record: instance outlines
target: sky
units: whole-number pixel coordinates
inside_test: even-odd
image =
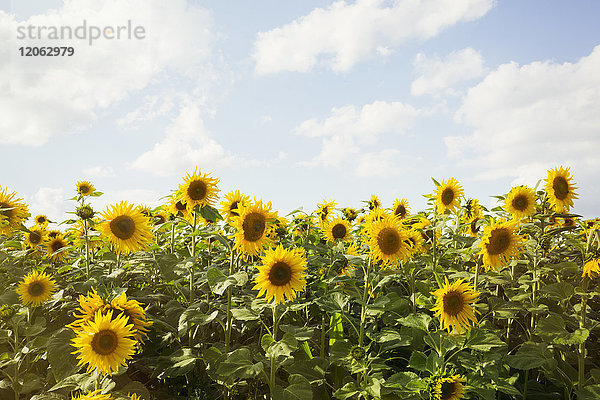
[[[59,222],[74,210],[75,183],[86,179],[105,195],[93,201],[98,211],[121,200],[158,207],[195,168],[218,178],[221,198],[234,189],[269,202],[282,215],[301,207],[310,212],[324,199],[335,199],[339,206],[361,207],[375,193],[388,208],[396,198],[406,198],[413,213],[426,207],[424,195],[435,191],[432,177],[439,181],[455,176],[469,198],[477,198],[488,208],[496,205],[495,195],[507,194],[514,185],[535,186],[554,166],[570,167],[579,197],[572,211],[587,218],[600,216],[600,111],[600,2],[593,0],[410,0],[304,1],[94,0],[0,0],[0,185],[25,199],[33,216],[42,213]],[[41,57],[20,56],[20,47],[72,46],[73,56]],[[81,26],[79,37],[68,37],[67,32]],[[64,37],[50,37],[50,29],[61,30]],[[94,39],[92,28],[107,34]],[[123,37],[114,37],[121,26]]]

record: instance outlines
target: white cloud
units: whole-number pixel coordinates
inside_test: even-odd
[[[134,127],[141,122],[151,121],[159,117],[167,116],[175,107],[175,101],[174,96],[169,96],[164,94],[162,95],[150,95],[144,96],[142,103],[139,107],[127,113],[124,117],[117,120],[117,125],[124,127]]]
[[[32,217],[42,214],[46,215],[51,220],[55,222],[60,222],[66,218],[64,190],[61,188],[53,188],[43,187],[39,189],[30,202],[30,212]]]
[[[319,166],[329,166],[340,167],[350,159],[368,147],[376,145],[383,134],[403,134],[410,130],[416,120],[424,112],[411,106],[398,102],[389,103],[381,101],[376,101],[357,110],[353,105],[332,109],[331,115],[322,121],[312,119],[305,121],[295,129],[296,133],[311,138],[321,138],[322,144],[320,154],[309,161],[302,162],[303,165],[314,167]],[[365,175],[364,167],[359,174]]]
[[[383,177],[388,178],[400,175],[404,170],[398,161],[403,158],[399,150],[393,149],[385,149],[375,152],[371,152],[363,155],[358,158],[358,162],[355,171],[355,175],[364,178],[379,178]]]
[[[34,146],[44,145],[53,135],[68,133],[86,128],[95,120],[97,112],[124,99],[132,93],[167,78],[169,74],[177,74],[199,82],[208,75],[201,73],[206,69],[213,39],[211,32],[212,18],[209,12],[196,6],[188,5],[185,0],[162,1],[158,0],[135,0],[124,2],[104,0],[65,0],[61,8],[32,16],[25,21],[17,21],[14,16],[0,10],[0,88],[0,107],[3,111],[3,117],[0,121],[0,143]],[[16,53],[19,46],[56,46],[59,40],[17,40],[17,26],[69,26],[75,28],[82,25],[84,19],[90,25],[103,27],[125,25],[130,19],[133,26],[142,26],[145,30],[145,39],[118,40],[98,39],[90,47],[86,40],[60,40],[60,46],[74,46],[75,54],[71,57],[21,57]],[[135,114],[125,118],[135,119]]]
[[[441,59],[437,56],[433,57],[428,57],[421,53],[417,54],[414,63],[416,69],[420,75],[411,85],[411,92],[413,95],[434,94],[444,91],[448,93],[453,93],[453,86],[459,83],[483,76],[486,71],[483,64],[483,58],[480,53],[476,51],[473,48],[469,47],[461,50],[452,52],[443,59]]]
[[[256,62],[255,70],[259,75],[285,71],[308,72],[320,62],[335,71],[347,71],[360,61],[371,56],[376,52],[384,56],[390,53],[389,47],[397,46],[410,39],[427,39],[435,36],[445,29],[460,22],[478,19],[487,13],[494,5],[494,0],[427,0],[423,1],[399,0],[387,7],[388,1],[380,0],[358,0],[352,4],[341,1],[335,2],[325,9],[319,8],[315,9],[308,14],[286,25],[258,34],[253,55]]]
[[[521,66],[514,62],[502,65],[488,74],[482,82],[469,90],[461,107],[455,115],[455,120],[473,128],[472,134],[444,138],[450,156],[460,158],[464,163],[480,169],[479,178],[513,177],[515,183],[535,184],[538,179],[545,178],[547,169],[561,164],[573,166],[572,171],[584,190],[595,191],[596,195],[579,202],[590,204],[599,194],[597,173],[600,162],[598,156],[600,149],[600,77],[600,46],[596,46],[589,56],[583,57],[574,63],[536,62]]]
[[[100,166],[93,166],[83,170],[82,172],[87,176],[95,178],[100,178],[111,177],[115,176],[115,173],[113,168],[112,167]]]

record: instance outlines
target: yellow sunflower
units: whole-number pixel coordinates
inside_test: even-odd
[[[437,211],[442,215],[446,210],[455,211],[458,206],[459,208],[459,198],[463,196],[463,190],[461,186],[457,180],[453,177],[447,180],[443,180],[441,184],[437,188],[435,196],[436,200],[437,207]]]
[[[397,216],[401,219],[405,218],[410,214],[409,209],[408,201],[405,199],[396,199],[392,207],[393,213],[393,214]]]
[[[104,310],[106,303],[97,293],[93,287],[91,292],[88,292],[87,296],[80,295],[78,299],[79,307],[74,313],[74,316],[78,319],[66,326],[77,332],[82,329],[82,327],[92,320],[98,311]]]
[[[68,245],[62,234],[58,234],[53,237],[54,238],[50,237],[46,242],[46,248],[48,257],[53,261],[65,260],[67,258],[68,252],[66,248]]]
[[[335,242],[340,241],[346,241],[350,239],[350,232],[351,228],[348,222],[340,217],[338,216],[332,219],[327,221],[323,227],[323,235],[325,239],[335,243]]]
[[[220,203],[221,205],[221,210],[228,220],[234,217],[239,216],[239,210],[244,207],[250,205],[250,199],[248,195],[243,194],[238,190],[234,190],[236,191],[231,191],[226,195],[224,200]]]
[[[410,228],[407,232],[408,237],[407,242],[410,247],[411,255],[415,255],[423,253],[425,250],[424,244],[424,240],[422,234],[416,230]]]
[[[371,253],[374,258],[383,262],[383,266],[394,262],[407,260],[411,253],[411,247],[409,243],[409,237],[407,232],[402,226],[397,217],[389,215],[386,215],[381,219],[367,225],[367,229],[368,241]]]
[[[344,217],[347,221],[352,222],[356,219],[358,215],[357,211],[354,208],[348,207],[342,209],[342,214],[343,212]]]
[[[572,217],[562,218],[562,222],[561,226],[564,227],[573,227],[577,226],[577,219]]]
[[[154,225],[155,226],[161,225],[167,222],[167,217],[168,219],[166,212],[161,209],[161,210],[155,213],[152,217]]]
[[[374,194],[371,194],[371,196],[369,200],[367,202],[368,209],[371,211],[373,211],[381,207],[381,202],[378,196]]]
[[[323,202],[317,204],[317,211],[316,209],[318,223],[322,225],[328,220],[337,204],[334,200],[329,200],[323,199]]]
[[[462,377],[458,375],[451,376],[437,379],[434,389],[434,400],[459,400],[463,398],[465,393],[465,388],[463,384],[466,380]]]
[[[29,213],[27,205],[23,203],[23,199],[16,198],[16,192],[8,193],[7,189],[0,186],[0,234],[8,235],[12,231],[19,228],[22,222],[29,217]]]
[[[115,316],[122,314],[127,317],[127,324],[133,324],[134,338],[139,341],[141,341],[143,336],[147,338],[148,327],[152,325],[152,322],[147,320],[145,311],[137,300],[128,300],[125,292],[122,292],[120,296],[114,298],[108,307],[113,310]]]
[[[40,214],[42,215],[37,215],[34,220],[36,224],[44,228],[48,227],[49,221],[46,215]]]
[[[467,222],[471,222],[482,217],[482,210],[478,199],[469,199],[466,203],[464,209],[464,217]]]
[[[286,300],[291,300],[295,298],[297,291],[303,291],[306,285],[305,276],[306,260],[302,250],[298,249],[285,249],[280,245],[273,249],[268,249],[262,259],[262,265],[258,267],[259,271],[258,275],[254,281],[255,285],[252,290],[259,290],[257,297],[264,295],[267,301],[273,299],[277,303],[282,303]]]
[[[481,250],[478,254],[483,255],[483,265],[487,272],[491,269],[497,270],[501,267],[508,265],[509,261],[519,255],[522,249],[524,238],[515,233],[517,222],[513,220],[508,222],[503,220],[494,223],[485,229],[479,246]]]
[[[206,205],[212,206],[217,197],[218,190],[217,185],[220,179],[210,177],[210,174],[202,174],[200,169],[196,168],[191,175],[188,173],[184,179],[184,183],[179,186],[179,191],[183,198],[190,208],[190,212],[197,205],[201,206]]]
[[[524,218],[532,215],[535,211],[535,195],[534,191],[526,186],[518,186],[511,189],[505,201],[505,210],[511,214],[514,219]]]
[[[240,210],[240,215],[232,219],[232,226],[238,230],[235,236],[235,248],[239,248],[246,253],[250,255],[257,255],[262,248],[270,243],[269,234],[272,229],[272,223],[277,217],[277,212],[271,212],[271,203],[269,202],[263,205],[262,200],[256,201],[251,205],[244,207]]]
[[[119,315],[113,318],[113,313],[111,309],[104,315],[99,311],[95,314],[94,318],[82,326],[81,330],[77,331],[77,335],[72,341],[72,345],[77,349],[71,354],[77,354],[79,361],[78,365],[87,364],[87,372],[90,373],[95,370],[99,370],[101,373],[110,374],[117,371],[120,365],[126,365],[126,361],[132,357],[135,351],[136,340],[132,339],[134,334],[133,329],[133,325],[127,323],[127,317],[124,315]]]
[[[364,224],[369,225],[373,223],[381,220],[390,215],[384,208],[379,207],[370,212],[367,216],[366,214],[364,221]]]
[[[101,394],[101,390],[96,390],[94,391],[89,393],[85,395],[81,394],[81,395],[77,397],[73,397],[72,400],[111,400],[112,398],[110,394]]]
[[[18,286],[16,292],[19,296],[22,303],[26,306],[30,304],[35,307],[43,304],[49,300],[55,290],[55,281],[43,272],[39,273],[36,271],[32,271],[29,275],[25,276]]]
[[[126,254],[132,252],[144,249],[152,242],[153,238],[148,218],[143,215],[133,204],[128,204],[125,200],[119,203],[107,208],[105,212],[101,214],[105,221],[100,223],[98,229],[114,246],[117,252]]]
[[[462,278],[450,284],[446,276],[444,286],[431,293],[437,297],[435,306],[431,309],[436,317],[440,317],[440,325],[442,329],[446,329],[450,333],[456,333],[461,334],[471,329],[471,325],[478,323],[475,314],[476,310],[470,305],[477,300],[480,293],[472,288],[468,283],[464,283]]]
[[[76,188],[77,192],[83,197],[87,196],[91,194],[95,191],[95,187],[90,183],[87,181],[78,181]]]
[[[477,237],[479,235],[480,229],[478,222],[479,220],[480,222],[480,218],[475,218],[477,219],[473,219],[468,225],[467,230],[470,236],[475,237]]]
[[[585,263],[584,267],[583,268],[583,272],[582,277],[583,277],[587,276],[590,280],[591,279],[600,275],[600,259],[598,258],[594,258]]]
[[[569,171],[570,168],[563,168],[562,166],[559,168],[555,168],[548,171],[548,176],[545,189],[548,196],[548,201],[556,212],[561,213],[568,212],[573,205],[573,200],[579,197],[575,192],[577,188],[572,181],[572,177]]]
[[[187,205],[186,201],[180,198],[174,194],[169,197],[169,201],[167,205],[168,212],[174,216],[183,218],[188,221],[193,221],[193,217],[189,217],[192,213],[192,209]]]
[[[30,227],[28,232],[25,233],[25,242],[27,246],[33,249],[37,246],[42,246],[46,238],[46,234],[45,230],[41,227],[36,225],[37,226]]]

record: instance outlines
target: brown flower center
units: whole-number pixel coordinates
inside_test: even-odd
[[[32,283],[28,285],[27,291],[30,296],[32,297],[36,297],[41,296],[44,292],[44,286],[42,283],[38,282],[32,282]]]
[[[506,228],[497,228],[492,230],[490,236],[489,241],[486,245],[487,252],[491,255],[496,255],[504,253],[509,247],[511,243],[511,232]]]
[[[347,230],[344,224],[338,223],[332,229],[332,235],[334,239],[342,239],[346,236],[347,232]]]
[[[271,268],[269,274],[269,280],[273,285],[278,286],[283,286],[287,284],[291,281],[292,274],[292,270],[290,266],[286,263],[281,261],[277,261]]]
[[[83,194],[87,194],[88,193],[90,189],[88,185],[83,184],[79,186],[79,193]]]
[[[190,198],[195,201],[199,201],[204,200],[207,194],[208,190],[207,186],[205,182],[201,180],[197,180],[190,182],[188,188],[187,193]]]
[[[118,341],[117,335],[111,330],[103,330],[94,334],[91,344],[92,350],[96,353],[104,356],[112,354],[117,349]]]
[[[512,202],[512,206],[517,210],[522,212],[526,210],[527,209],[529,205],[529,201],[526,195],[521,194],[516,196],[515,197]]]
[[[406,215],[406,208],[402,205],[398,205],[398,206],[395,211],[395,215],[399,216],[402,218],[404,218]]]
[[[41,216],[39,216],[38,218],[37,216],[36,222],[41,225],[42,224],[43,224],[47,221],[45,217]]]
[[[185,203],[181,201],[177,201],[175,205],[175,208],[179,211],[185,211],[187,207]]]
[[[441,198],[442,203],[446,206],[450,205],[453,201],[455,197],[455,193],[453,189],[451,188],[445,188],[442,193]]]
[[[258,241],[263,236],[266,226],[266,220],[264,215],[258,212],[250,212],[244,219],[242,226],[245,240],[252,242]]]
[[[569,193],[569,185],[565,178],[560,176],[557,176],[553,181],[553,185],[552,185],[554,192],[555,197],[560,200],[562,200],[566,199]]]
[[[377,243],[380,250],[383,254],[387,255],[391,255],[396,253],[400,249],[401,245],[401,240],[399,232],[395,229],[391,227],[386,227],[380,231],[377,237]]]
[[[464,298],[462,293],[458,291],[450,291],[444,295],[443,300],[443,309],[445,313],[451,316],[455,316],[459,314],[463,310],[464,302]]]
[[[235,201],[230,204],[229,209],[230,213],[234,216],[239,216],[239,213],[235,210],[238,210],[238,207],[239,201]]]
[[[457,390],[457,387],[456,382],[443,382],[441,386],[441,392],[440,399],[443,400],[448,400],[452,398],[455,394]]]
[[[10,220],[13,214],[13,209],[7,209],[5,208],[13,208],[13,206],[7,203],[1,202],[0,203],[0,209],[5,209],[0,211],[0,215],[4,216],[5,217],[9,220]]]
[[[479,219],[480,218],[477,218],[473,220],[470,225],[470,229],[473,234],[477,234],[479,231],[479,226],[478,228],[477,223]]]
[[[65,247],[65,243],[61,240],[60,239],[56,239],[50,243],[50,248],[51,248],[53,253],[56,252],[62,248]]]
[[[127,215],[119,215],[111,221],[109,225],[112,233],[117,237],[122,240],[126,240],[130,238],[135,234],[136,228],[135,223],[131,217]]]
[[[31,231],[29,235],[29,240],[31,244],[36,245],[40,243],[42,238],[41,234],[40,233],[35,231]]]

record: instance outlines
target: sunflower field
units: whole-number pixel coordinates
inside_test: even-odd
[[[405,198],[386,206],[373,194],[359,210],[325,198],[313,212],[298,209],[283,217],[267,202],[236,191],[220,195],[219,179],[197,169],[185,175],[160,207],[153,209],[123,201],[95,211],[91,199],[103,195],[89,181],[78,182],[72,199],[71,220],[50,222],[46,215],[31,215],[22,198],[0,185],[0,400],[136,399],[341,399],[429,400],[600,399],[600,367],[598,279],[600,272],[600,219],[585,220],[571,211],[578,192],[568,167],[552,168],[535,188],[519,186],[498,197],[498,206],[488,210],[466,194],[456,178],[433,182],[425,211],[412,210]]]

